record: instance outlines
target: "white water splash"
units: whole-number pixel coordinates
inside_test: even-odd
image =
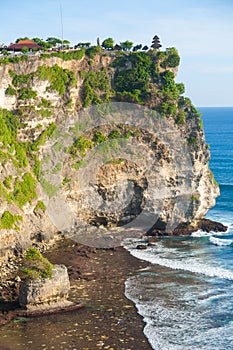
[[[230,246],[233,242],[233,240],[231,239],[223,239],[212,236],[209,240],[212,244],[223,247],[224,246]]]
[[[197,274],[201,274],[210,277],[216,277],[225,279],[229,280],[233,280],[233,272],[229,270],[220,267],[208,265],[207,264],[198,262],[193,259],[186,259],[178,260],[161,257],[159,253],[156,253],[156,250],[146,249],[148,250],[143,251],[132,248],[128,248],[129,252],[135,257],[149,262],[152,264],[156,264],[162,266],[175,270],[181,270],[191,272]]]

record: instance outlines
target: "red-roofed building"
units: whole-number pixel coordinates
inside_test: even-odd
[[[7,47],[7,50],[10,51],[21,51],[23,47],[24,48],[28,48],[30,50],[34,49],[38,49],[38,50],[42,48],[41,46],[37,44],[32,40],[19,40],[18,42]]]

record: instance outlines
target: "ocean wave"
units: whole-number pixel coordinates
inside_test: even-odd
[[[220,305],[216,306],[216,301],[212,300],[203,300],[208,303],[208,307],[202,305],[202,300],[198,300],[191,308],[184,294],[181,299],[186,301],[185,308],[175,296],[170,298],[176,302],[169,303],[169,300],[159,297],[155,289],[154,294],[148,289],[144,279],[139,276],[135,276],[129,278],[125,283],[125,294],[127,298],[134,302],[138,311],[146,325],[144,329],[144,333],[148,339],[151,346],[154,350],[182,350],[186,349],[193,350],[232,349],[233,340],[232,335],[232,330],[233,324],[223,322],[211,321],[213,317],[222,318],[222,314],[225,312],[223,300],[229,297],[220,290],[215,292],[211,289],[206,296],[210,298],[212,297],[221,298]]]
[[[231,239],[222,239],[217,237],[211,236],[209,239],[210,242],[215,245],[223,247],[221,246],[231,246],[233,244],[233,240]]]
[[[136,249],[128,248],[129,252],[135,257],[149,262],[152,264],[163,266],[175,270],[187,271],[192,273],[204,275],[210,277],[217,277],[221,279],[233,280],[233,273],[229,270],[216,266],[212,266],[198,262],[193,259],[189,259],[177,260],[164,258],[159,256],[156,251],[152,252],[152,251],[148,249],[145,251],[140,251]]]
[[[208,237],[212,234],[201,230],[199,230],[194,232],[191,234],[191,237],[197,238],[201,237],[199,238],[204,237]]]

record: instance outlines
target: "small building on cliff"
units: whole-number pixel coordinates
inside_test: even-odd
[[[19,40],[17,43],[9,45],[6,49],[9,51],[22,51],[23,48],[27,48],[29,51],[33,49],[42,49],[42,47],[34,42],[35,41],[31,40],[27,39],[29,40]]]

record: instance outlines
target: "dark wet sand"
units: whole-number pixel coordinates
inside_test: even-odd
[[[50,251],[45,254],[53,263],[64,264],[68,267],[71,283],[71,290],[69,300],[77,302],[83,302],[87,305],[84,308],[72,313],[61,316],[51,316],[44,318],[44,324],[49,320],[49,329],[47,329],[45,338],[41,337],[42,344],[45,343],[47,349],[52,349],[53,342],[48,340],[47,331],[50,335],[50,339],[56,339],[55,349],[98,350],[96,349],[121,350],[152,350],[143,333],[144,324],[141,317],[137,313],[136,309],[133,303],[124,296],[125,282],[129,276],[133,275],[140,269],[146,266],[145,262],[136,259],[130,255],[127,251],[122,248],[117,248],[114,250],[97,250],[79,245],[67,239],[66,241],[60,242],[58,247]],[[59,338],[58,332],[62,332],[62,327],[61,318],[65,322],[75,319],[73,327],[76,335],[69,338],[65,337],[64,345],[58,348]],[[36,347],[28,346],[24,343],[24,349],[43,348],[38,343],[38,338]],[[43,324],[43,317],[37,319],[37,325]],[[8,339],[5,343],[6,349],[11,349]],[[0,339],[0,349],[5,349],[3,344]],[[36,324],[36,320],[33,320],[32,329]],[[21,346],[17,347],[21,350]]]

